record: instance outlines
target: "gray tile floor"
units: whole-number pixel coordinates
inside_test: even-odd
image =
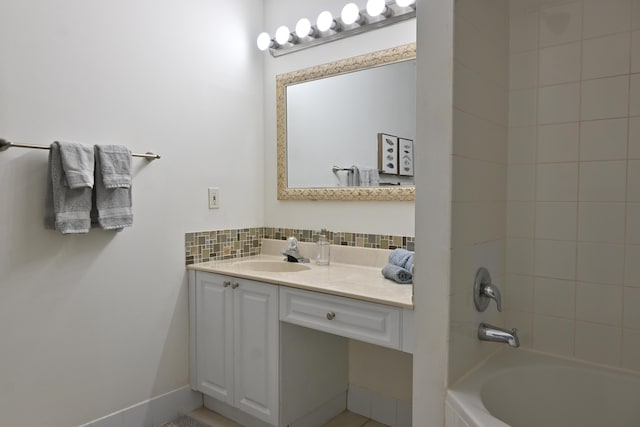
[[[322,427],[388,427],[387,425],[376,422],[358,414],[347,411],[344,412],[327,423]],[[243,427],[241,425],[205,408],[201,408],[189,414],[188,415],[204,424],[206,424],[212,427]]]

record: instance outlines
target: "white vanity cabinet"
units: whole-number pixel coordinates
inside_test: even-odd
[[[192,388],[255,417],[272,425],[278,425],[279,392],[278,353],[279,345],[278,286],[210,273],[190,271],[189,284],[190,292],[191,352],[191,378]]]

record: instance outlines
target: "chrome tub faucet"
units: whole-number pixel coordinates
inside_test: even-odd
[[[517,335],[517,329],[513,328],[511,331],[504,329],[485,323],[480,323],[478,329],[478,338],[483,341],[490,341],[494,342],[505,343],[514,348],[518,348],[520,345],[519,339]]]

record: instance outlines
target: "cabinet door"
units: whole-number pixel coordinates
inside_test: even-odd
[[[198,390],[212,397],[233,405],[233,334],[232,292],[228,278],[208,273],[196,273],[196,334],[197,384]]]
[[[235,279],[233,287],[235,346],[235,406],[243,411],[271,424],[277,425],[278,419],[278,355],[279,343],[278,320],[278,290],[276,286]]]

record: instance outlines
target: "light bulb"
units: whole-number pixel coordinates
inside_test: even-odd
[[[415,3],[415,0],[396,0],[396,4],[400,7],[407,7]]]
[[[276,31],[275,35],[275,39],[278,44],[282,45],[286,44],[289,40],[290,32],[287,26],[280,26]]]
[[[264,32],[261,32],[257,38],[257,45],[259,49],[259,50],[263,51],[269,48],[271,44],[271,37],[268,33]]]
[[[375,17],[384,13],[386,8],[385,0],[368,0],[366,6],[366,10],[369,15],[373,17]]]
[[[319,31],[325,31],[329,30],[332,26],[334,21],[333,18],[332,14],[328,11],[325,11],[321,12],[317,19],[317,27]]]
[[[353,3],[348,3],[343,7],[341,14],[341,19],[345,25],[350,25],[358,21],[360,17],[359,9],[357,5]]]
[[[309,20],[305,18],[303,18],[298,21],[296,25],[295,30],[296,35],[300,38],[303,38],[308,36],[311,35],[312,31],[311,24]]]

